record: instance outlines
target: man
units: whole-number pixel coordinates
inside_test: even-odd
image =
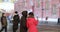
[[[13,18],[13,32],[16,32],[18,28],[18,22],[20,21],[19,16],[17,11],[16,10]]]
[[[27,11],[24,11],[23,10],[22,15],[20,23],[20,32],[27,32],[26,21],[27,15]]]
[[[5,13],[2,13],[1,21],[2,27],[2,30],[1,28],[0,32],[4,30],[3,29],[5,29],[5,32],[7,32],[7,21]]]

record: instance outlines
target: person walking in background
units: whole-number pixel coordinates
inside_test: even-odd
[[[2,27],[2,30],[1,28],[0,32],[4,30],[3,29],[5,29],[5,32],[7,32],[7,21],[5,13],[2,13],[1,21]]]
[[[28,32],[38,32],[38,30],[36,26],[37,26],[38,22],[34,17],[34,16],[33,12],[30,12],[27,19],[27,24]]]
[[[17,11],[15,11],[15,13],[13,17],[13,32],[16,32],[18,28],[18,23],[20,20],[19,16]]]
[[[22,15],[20,23],[20,32],[27,32],[26,21],[27,15],[27,11],[24,11],[23,10]]]

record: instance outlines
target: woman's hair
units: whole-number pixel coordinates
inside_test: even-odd
[[[35,13],[31,12],[28,14],[34,16],[34,14]]]
[[[5,13],[2,13],[2,15],[3,17]]]
[[[27,16],[27,11],[23,11],[22,14],[23,16]]]

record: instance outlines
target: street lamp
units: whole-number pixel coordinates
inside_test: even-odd
[[[44,12],[43,4],[43,0],[42,0],[41,4],[42,2],[42,19],[41,19],[43,22],[43,10]]]

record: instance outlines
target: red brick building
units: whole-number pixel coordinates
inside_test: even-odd
[[[60,16],[60,0],[18,0],[17,2],[16,0],[15,7],[15,11],[19,11],[19,13],[24,10],[28,10],[32,9],[33,13],[34,11],[35,16],[38,16],[40,18],[46,18],[48,15],[48,18],[59,18]]]

